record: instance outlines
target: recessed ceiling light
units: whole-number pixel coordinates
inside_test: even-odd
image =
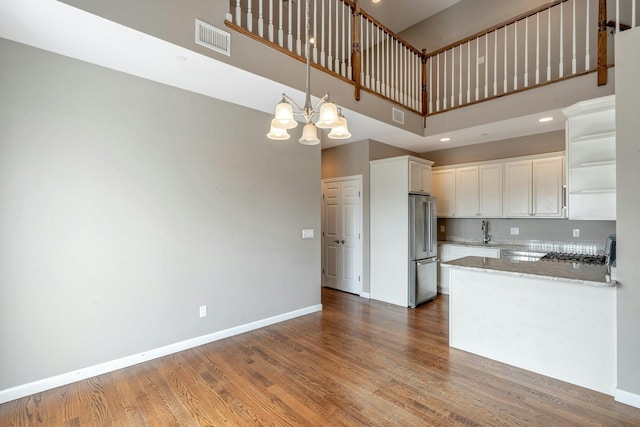
[[[490,134],[486,133],[482,133],[481,136],[487,136]]]
[[[187,58],[185,56],[181,55],[176,55],[176,60],[179,62],[186,62],[187,60]]]
[[[449,137],[445,137],[440,139],[441,142],[445,142],[450,141],[450,138]]]
[[[548,122],[554,120],[554,118],[552,117],[544,117],[539,119],[539,122],[543,123],[544,122]]]
[[[372,3],[378,3],[382,0],[372,0]]]

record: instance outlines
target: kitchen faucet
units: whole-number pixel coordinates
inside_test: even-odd
[[[482,243],[485,244],[489,243],[490,239],[491,241],[491,237],[488,233],[488,222],[484,220],[483,219],[481,228],[482,232]]]

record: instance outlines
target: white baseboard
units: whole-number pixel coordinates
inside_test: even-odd
[[[360,297],[367,298],[365,299],[370,299],[370,293],[368,292],[361,292],[360,295]]]
[[[240,334],[322,310],[322,304],[312,306],[249,323],[165,346],[140,353],[113,360],[74,371],[39,380],[0,391],[0,404],[51,389],[134,365],[205,344]]]
[[[616,389],[614,396],[615,401],[632,406],[637,407],[635,408],[640,408],[640,395],[628,392],[620,389]]]

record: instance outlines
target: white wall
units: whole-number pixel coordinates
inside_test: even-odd
[[[640,179],[640,145],[639,140],[640,128],[638,121],[640,114],[640,84],[637,79],[640,74],[640,56],[637,49],[640,44],[640,27],[616,35],[616,54],[617,63],[615,69],[617,85],[616,96],[617,224],[618,253],[617,268],[619,284],[617,302],[618,366],[618,390],[634,396],[617,393],[617,400],[625,397],[632,398],[634,406],[640,407],[640,370],[638,366],[640,359],[640,334],[637,329],[640,324],[640,229],[638,223],[638,213],[640,209],[638,186]]]
[[[269,115],[0,39],[2,101],[0,105],[0,356],[0,390],[307,307],[320,304],[320,239],[301,240],[301,228],[320,228],[320,149],[291,142],[273,142],[265,138]],[[198,306],[207,304],[209,316],[198,318]]]

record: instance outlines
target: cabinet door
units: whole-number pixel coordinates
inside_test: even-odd
[[[478,167],[467,167],[465,168],[457,169],[455,181],[456,189],[455,195],[456,195],[455,211],[456,217],[475,217],[479,215],[478,204]]]
[[[437,199],[437,217],[450,217],[455,216],[455,193],[456,189],[455,180],[455,170],[450,170],[436,171],[432,173],[433,185],[433,194]]]
[[[510,217],[528,217],[533,215],[531,204],[531,200],[532,162],[529,160],[523,161],[508,162],[504,164],[505,182],[505,190],[504,194],[505,198],[505,216]]]
[[[432,192],[432,171],[431,166],[427,165],[421,164],[421,173],[420,171],[421,179],[421,187],[423,192],[431,194]]]
[[[413,161],[409,161],[409,192],[422,192],[422,176],[421,174],[422,170],[421,168],[422,164]]]
[[[553,158],[532,160],[533,213],[536,217],[561,217],[564,215],[563,202],[563,192],[564,176],[563,171],[564,157],[557,157]]]
[[[478,206],[479,214],[484,217],[501,217],[503,212],[502,208],[503,182],[502,164],[489,165],[478,167],[479,189]]]

